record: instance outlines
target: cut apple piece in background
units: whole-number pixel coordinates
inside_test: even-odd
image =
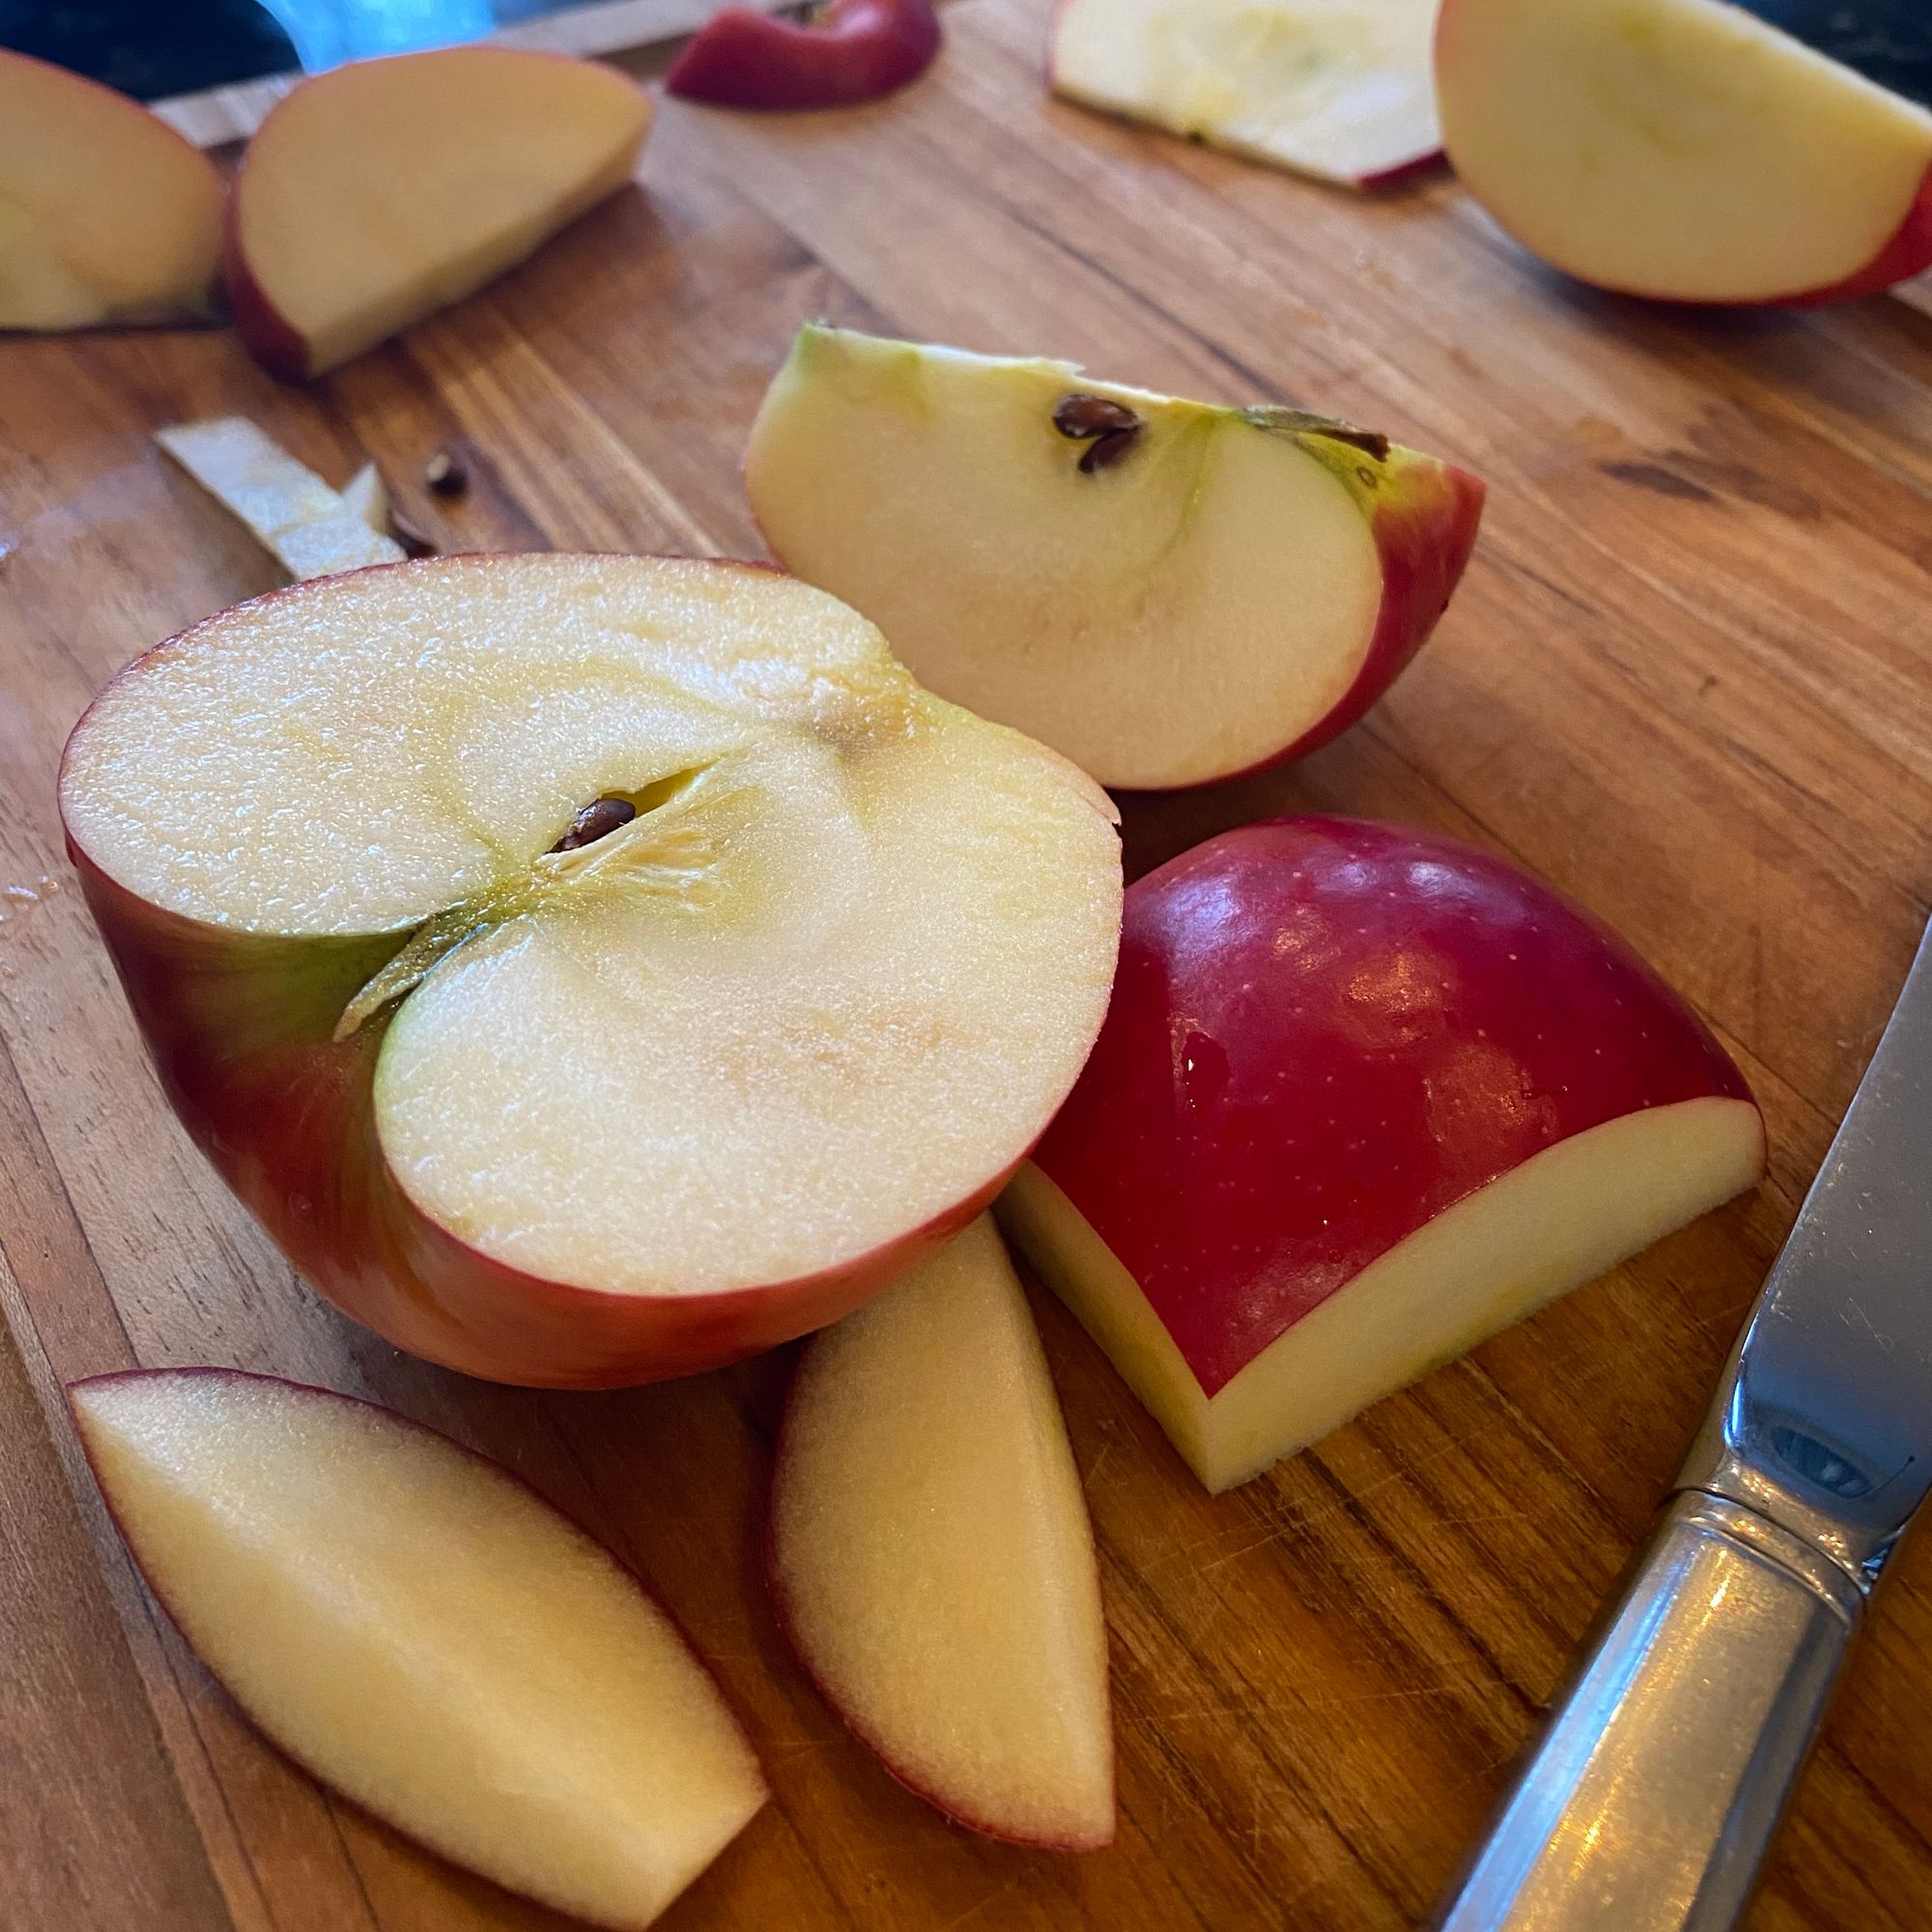
[[[110,325],[162,324],[212,318],[220,249],[223,183],[208,158],[139,102],[51,64],[0,48],[0,328],[49,331]]]
[[[1277,408],[1225,409],[1093,381],[1071,363],[989,356],[809,325],[768,391],[752,433],[745,478],[753,508],[772,549],[791,570],[852,603],[879,624],[913,672],[944,696],[1041,738],[1112,787],[1166,787],[1206,782],[1315,749],[1358,718],[1403,668],[1439,618],[1473,545],[1484,487],[1466,472],[1344,425]]]
[[[1932,115],[1721,0],[1445,0],[1435,48],[1436,80],[1446,146],[1462,181],[1504,229],[1551,265],[1584,281],[1624,293],[1694,302],[1821,302],[1875,293],[1932,265]]]
[[[345,510],[367,527],[385,537],[392,537],[394,533],[388,492],[379,467],[373,460],[364,464],[343,487],[340,495]]]
[[[503,1382],[607,1386],[694,1371],[750,1354],[847,1313],[980,1212],[1050,1120],[1102,1023],[1118,936],[1121,857],[1109,801],[1065,758],[924,693],[849,608],[764,565],[558,554],[442,557],[298,584],[217,615],[136,660],[96,701],[69,741],[60,790],[70,851],[169,1094],[190,1131],[303,1272],[352,1315],[415,1353]]]
[[[1057,19],[1049,60],[1050,85],[1066,99],[1136,119],[1261,160],[1358,188],[1387,185],[1439,159],[1441,150],[1429,60],[1437,0],[1065,0]]]
[[[780,1617],[807,1670],[855,1732],[902,1782],[961,1823],[1005,1838],[1076,1851],[1107,1845],[1114,1833],[1114,1768],[1104,1629],[1091,1525],[1061,1413],[1026,1299],[990,1218],[983,1218],[884,1295],[813,1339],[802,1359],[781,1428],[773,1488],[771,1562]]]
[[[931,0],[832,0],[814,17],[804,21],[782,20],[746,6],[724,7],[696,33],[667,73],[665,85],[668,94],[713,105],[756,110],[804,110],[861,104],[896,91],[921,75],[938,52],[943,36]]]
[[[609,1927],[645,1927],[753,1817],[767,1796],[754,1755],[713,1681],[663,1611],[609,1552],[501,1467],[394,1413],[325,1391],[234,1371],[183,1369],[113,1375],[76,1383],[69,1391],[84,1447],[114,1517],[148,1582],[197,1655],[269,1738],[325,1782],[437,1852],[518,1892]]]
[[[351,64],[307,79],[274,106],[251,141],[235,179],[228,214],[225,264],[236,326],[249,351],[270,373],[293,382],[319,375],[490,281],[630,178],[650,118],[649,100],[632,81],[609,66],[544,53],[491,46],[462,46]]]
[[[1741,1073],[1696,1016],[1610,931],[1516,867],[1439,835],[1358,821],[1307,817],[1253,826],[1213,838],[1139,880],[1127,895],[1119,980],[1106,1028],[1074,1094],[1001,1207],[1010,1233],[1104,1348],[1210,1491],[1241,1481],[1760,1179],[1763,1124]]]

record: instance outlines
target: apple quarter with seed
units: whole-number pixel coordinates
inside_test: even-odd
[[[616,1385],[716,1366],[823,1324],[860,1303],[980,1210],[1038,1135],[1073,1080],[1104,1015],[1120,920],[1120,846],[1106,797],[1062,757],[922,691],[868,624],[828,595],[759,565],[558,554],[440,557],[298,584],[215,616],[139,658],[94,703],[70,739],[59,794],[72,860],[169,1094],[192,1135],[301,1270],[347,1312],[412,1352],[487,1378],[545,1385]]]
[[[1314,750],[1359,718],[1406,665],[1440,617],[1473,546],[1484,487],[1469,473],[1340,423],[1272,407],[1223,409],[1091,380],[1071,363],[989,356],[808,325],[760,406],[745,463],[748,497],[769,544],[786,567],[850,602],[878,623],[914,674],[942,695],[1042,739],[1109,786],[1139,788],[1201,784]]]
[[[1136,882],[1127,895],[1118,980],[1107,1025],[1073,1094],[1000,1208],[1009,1233],[1102,1345],[1210,1491],[1234,1485],[1758,1180],[1764,1165],[1763,1122],[1741,1073],[1693,1012],[1610,931],[1520,869],[1444,836],[1361,821],[1308,817],[1256,825],[1214,838]]]

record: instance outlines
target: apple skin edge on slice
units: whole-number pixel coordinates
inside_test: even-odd
[[[70,853],[166,1090],[190,1133],[303,1274],[348,1313],[412,1352],[483,1378],[538,1386],[615,1386],[722,1365],[823,1324],[861,1303],[981,1210],[1038,1136],[1077,1073],[1104,1015],[1120,926],[1120,844],[1106,797],[1061,756],[923,692],[863,618],[768,565],[550,554],[430,558],[298,584],[215,616],[138,659],[97,699],[70,738],[59,792]]]
[[[597,1543],[505,1469],[431,1430],[365,1402],[270,1378],[219,1369],[166,1369],[108,1375],[73,1383],[68,1392],[82,1443],[107,1504],[146,1580],[198,1657],[266,1735],[315,1776],[438,1853],[522,1894],[611,1929],[646,1927],[759,1809],[768,1794],[753,1752],[713,1680],[644,1586]]]
[[[994,1836],[1068,1851],[1098,1849],[1114,1838],[1114,1771],[1105,1632],[1091,1524],[1057,1400],[1025,1296],[990,1218],[982,1217],[897,1285],[807,1344],[781,1426],[772,1496],[769,1570],[781,1624],[820,1691],[896,1778],[956,1821]]]
[[[1932,266],[1932,114],[1721,0],[1444,0],[1434,58],[1445,143],[1461,181],[1500,225],[1541,259],[1577,279],[1624,294],[1690,303],[1817,305],[1875,294]]]
[[[923,74],[939,51],[943,33],[931,0],[833,0],[807,22],[782,19],[750,7],[730,6],[714,14],[693,38],[665,76],[667,94],[705,104],[758,111],[799,111],[864,104],[902,89]]]
[[[1049,743],[1111,788],[1163,788],[1208,783],[1309,753],[1359,719],[1413,657],[1440,618],[1473,548],[1485,489],[1469,472],[1341,423],[1276,407],[1220,408],[1092,380],[1071,363],[983,355],[809,324],[765,396],[747,446],[746,491],[768,544],[788,569],[851,603],[879,624],[915,675],[941,695]]]
[[[1107,1025],[1073,1094],[1000,1206],[1007,1231],[1094,1334],[1209,1491],[1240,1482],[1762,1178],[1763,1122],[1741,1073],[1696,1015],[1608,929],[1515,867],[1444,836],[1363,821],[1312,817],[1257,824],[1210,839],[1136,882],[1127,895],[1119,975]]]

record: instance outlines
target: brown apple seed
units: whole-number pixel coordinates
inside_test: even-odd
[[[592,802],[577,811],[570,828],[552,849],[553,854],[576,850],[601,839],[637,817],[637,807],[628,799],[607,795]]]
[[[1135,412],[1115,400],[1081,391],[1065,396],[1054,410],[1053,422],[1061,434],[1070,440],[1085,440],[1103,437],[1115,433],[1138,431],[1142,420]]]
[[[1092,442],[1081,458],[1077,467],[1082,473],[1094,474],[1113,468],[1124,458],[1139,439],[1141,428],[1137,425],[1101,436]]]

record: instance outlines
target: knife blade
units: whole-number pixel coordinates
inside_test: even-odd
[[[1437,1918],[1443,1932],[1723,1932],[1738,1921],[1882,1571],[1932,1483],[1932,928],[1928,929],[1877,1050],[1752,1312],[1659,1525],[1465,1875]]]
[[[1932,23],[1922,0],[1737,0],[1746,11],[1785,31],[1821,53],[1850,67],[1877,84],[1932,107]]]

